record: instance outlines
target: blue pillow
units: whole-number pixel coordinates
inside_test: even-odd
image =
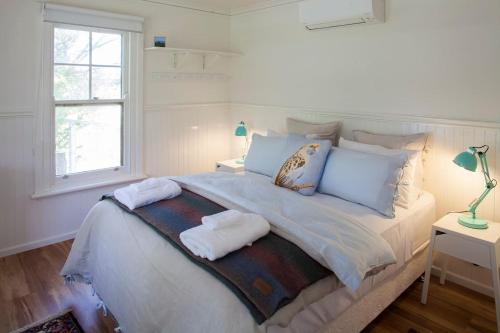
[[[252,138],[252,142],[245,160],[245,170],[246,170],[272,177],[280,166],[281,159],[280,159],[286,146],[287,141],[287,137],[282,136],[274,137],[264,136],[257,134],[253,134]]]
[[[331,195],[372,208],[386,216],[393,218],[395,217],[395,210],[394,205],[397,195],[398,187],[401,180],[402,171],[408,160],[408,154],[403,151],[399,154],[386,156],[340,148],[334,148],[328,157],[318,191],[322,193]]]
[[[308,139],[302,136],[290,134],[287,138],[283,156],[282,159],[283,163],[275,175],[274,180],[275,185],[293,190],[303,195],[313,195],[318,185],[322,175],[327,156],[330,151],[332,144],[330,140],[320,140]]]

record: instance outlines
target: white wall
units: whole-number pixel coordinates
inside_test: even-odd
[[[146,172],[152,175],[189,173],[211,170],[215,161],[228,158],[232,127],[237,120],[246,120],[264,129],[272,124],[282,130],[286,114],[317,120],[335,118],[339,113],[416,115],[441,118],[500,121],[500,3],[496,0],[388,0],[388,22],[380,25],[350,27],[308,32],[298,21],[298,5],[291,4],[230,17],[178,8],[136,0],[60,0],[55,2],[145,17],[145,44],[150,47],[153,35],[166,35],[172,46],[242,51],[246,56],[231,60],[232,81],[172,80],[156,79],[154,73],[171,71],[171,61],[159,53],[145,53],[144,94],[144,158]],[[33,191],[33,117],[37,109],[36,93],[40,54],[40,4],[30,0],[1,0],[0,8],[0,256],[69,237],[77,230],[86,213],[102,194],[111,191],[111,187],[34,200],[29,197]],[[458,150],[484,134],[484,130],[439,127],[436,131],[446,146]],[[185,71],[198,71],[202,63],[194,57],[186,63]],[[498,213],[492,196],[485,205],[485,211],[492,216]],[[486,134],[484,139],[498,143],[500,135]],[[470,268],[465,277],[473,278],[478,275],[477,268]],[[227,63],[222,61],[211,71],[222,72]],[[500,165],[500,147],[496,146],[496,165]],[[391,127],[381,117],[380,128]]]
[[[463,210],[476,193],[482,192],[482,181],[478,172],[473,178],[452,165],[451,159],[468,145],[489,143],[492,147],[489,155],[493,175],[498,178],[500,163],[500,6],[499,0],[387,0],[387,22],[383,24],[344,27],[310,32],[299,23],[298,4],[290,4],[231,17],[231,44],[233,49],[245,53],[245,57],[235,59],[232,68],[233,81],[231,85],[232,114],[234,121],[244,119],[255,131],[263,131],[267,128],[284,130],[286,116],[305,118],[312,121],[343,120],[346,125],[343,134],[349,137],[351,129],[358,128],[375,131],[403,133],[425,131],[432,133],[434,142],[427,163],[433,170],[427,170],[425,187],[434,193],[438,201],[439,217],[449,210]],[[455,281],[487,293],[491,292],[490,271],[452,259],[449,269]],[[481,207],[482,216],[499,219],[500,196],[497,191]],[[443,122],[423,117],[484,121],[485,125],[465,122]],[[436,262],[439,267],[443,257]]]
[[[71,237],[79,227],[86,213],[102,194],[110,192],[114,187],[103,188],[36,200],[30,198],[34,188],[33,168],[34,116],[37,111],[37,88],[40,69],[41,25],[41,4],[31,0],[1,0],[0,5],[0,217],[0,256]],[[149,144],[145,149],[145,171],[150,174],[176,174],[213,169],[216,160],[228,157],[227,143],[230,132],[225,125],[229,110],[227,104],[219,104],[228,101],[228,82],[195,80],[173,81],[153,78],[153,73],[172,70],[169,59],[159,54],[146,53],[144,57],[145,66],[144,81],[144,142]],[[145,17],[145,46],[151,46],[154,35],[166,35],[171,46],[225,50],[229,48],[229,17],[222,15],[206,13],[135,0],[56,0],[52,2]],[[201,65],[200,59],[192,58],[186,65],[185,71],[196,71]],[[222,71],[225,64],[221,62],[213,71]]]
[[[360,25],[309,32],[299,23],[298,4],[291,4],[231,17],[231,44],[234,49],[243,52],[245,56],[234,61],[231,100],[237,103],[325,109],[347,112],[403,114],[446,118],[500,121],[500,2],[496,0],[387,0],[387,22],[379,25]]]

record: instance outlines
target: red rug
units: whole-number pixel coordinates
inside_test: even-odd
[[[84,333],[84,332],[77,320],[71,311],[68,310],[38,322],[12,332],[10,333]]]

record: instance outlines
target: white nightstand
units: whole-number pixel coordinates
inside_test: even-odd
[[[241,159],[231,159],[233,160],[229,160],[218,162],[216,164],[216,171],[225,172],[236,173],[244,171],[244,164],[238,163],[237,162],[237,161],[241,161]]]
[[[480,266],[491,269],[492,273],[493,287],[496,307],[497,329],[500,333],[500,281],[498,271],[500,261],[500,223],[489,222],[489,228],[481,230],[468,228],[461,225],[457,221],[460,214],[448,214],[435,223],[432,227],[431,239],[425,275],[424,284],[422,292],[421,303],[426,304],[432,265],[433,251],[438,251]],[[446,276],[446,263],[441,271],[440,283],[444,284]]]

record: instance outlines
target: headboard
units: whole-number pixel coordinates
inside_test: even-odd
[[[456,154],[465,150],[468,146],[489,145],[490,149],[487,155],[492,178],[498,178],[500,163],[500,123],[452,120],[392,115],[367,115],[347,113],[325,110],[300,109],[240,104],[233,104],[231,112],[234,122],[244,120],[252,132],[263,133],[268,129],[285,132],[286,118],[290,117],[317,122],[324,122],[334,120],[343,121],[342,136],[348,139],[352,137],[351,130],[360,129],[378,133],[393,134],[407,134],[423,132],[429,132],[431,136],[424,162],[424,188],[435,196],[437,203],[437,213],[439,217],[450,211],[465,210],[470,202],[484,191],[484,181],[481,172],[472,173],[454,165],[452,161]],[[483,203],[478,211],[481,217],[500,222],[500,191],[495,189]]]

